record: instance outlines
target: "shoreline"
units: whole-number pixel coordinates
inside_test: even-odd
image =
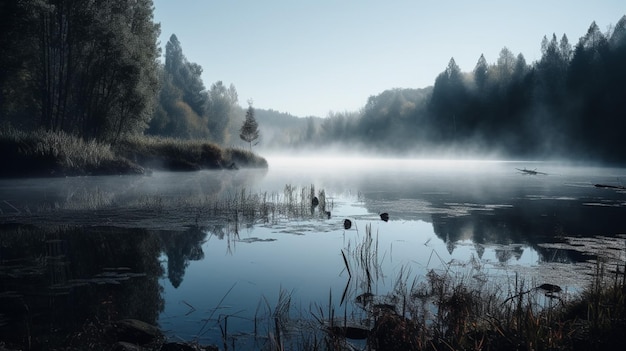
[[[225,148],[204,140],[186,140],[140,136],[127,138],[114,144],[92,141],[86,141],[62,132],[38,132],[26,133],[14,130],[0,131],[0,163],[6,165],[0,172],[0,178],[36,178],[82,176],[123,175],[144,175],[156,171],[235,170],[242,168],[267,168],[268,164],[266,159],[250,151],[237,148]]]

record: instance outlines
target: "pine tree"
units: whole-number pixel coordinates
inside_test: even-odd
[[[259,132],[257,123],[254,116],[254,109],[252,105],[252,101],[250,99],[248,102],[248,108],[246,114],[246,118],[243,124],[240,129],[240,137],[243,141],[248,142],[251,150],[252,142],[258,139],[260,135]]]

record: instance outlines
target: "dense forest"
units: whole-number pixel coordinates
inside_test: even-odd
[[[142,132],[151,118],[154,107],[154,97],[159,88],[157,39],[160,27],[153,22],[152,4],[151,0],[123,1],[34,0],[20,1],[1,0],[0,5],[0,20],[2,27],[0,42],[4,54],[0,56],[0,121],[23,130],[43,129],[50,131],[63,131],[87,139],[114,140],[125,134]]]
[[[161,28],[153,20],[153,4],[151,0],[126,1],[38,0],[12,1],[0,0],[0,20],[2,27],[0,42],[4,53],[0,59],[0,123],[25,131],[33,130],[60,131],[89,140],[93,139],[113,143],[125,136],[142,134],[189,139],[203,139],[219,144],[228,144],[230,135],[230,122],[241,109],[237,104],[237,92],[232,84],[228,87],[219,81],[206,90],[201,78],[202,67],[187,60],[182,51],[182,46],[174,34],[166,44],[163,64],[160,59],[161,53],[157,40]]]
[[[462,72],[452,57],[431,87],[415,89],[390,89],[368,99],[360,111],[334,112],[325,117],[297,118],[289,114],[270,110],[257,110],[255,114],[260,131],[259,148],[282,150],[352,146],[367,151],[408,152],[435,155],[439,152],[497,154],[514,157],[566,157],[618,162],[626,161],[621,135],[626,126],[626,15],[604,33],[594,22],[576,44],[572,45],[567,37],[545,36],[541,42],[542,58],[528,64],[522,54],[515,54],[505,47],[492,65],[481,54],[472,72]],[[130,134],[206,140],[221,145],[245,145],[237,137],[246,112],[240,107],[236,87],[217,81],[207,88],[201,78],[202,66],[186,59],[181,42],[173,33],[165,45],[163,59],[158,40],[161,26],[153,21],[153,4],[151,0],[124,1],[76,0],[0,0],[0,44],[4,53],[0,58],[0,124],[26,131],[42,130],[68,133],[87,140],[97,140],[113,144]]]
[[[438,75],[433,86],[422,89],[392,89],[370,97],[361,112],[333,114],[324,119],[313,135],[304,133],[305,137],[319,145],[356,144],[360,149],[396,151],[410,151],[424,155],[452,152],[457,155],[465,153],[496,154],[517,157],[565,157],[579,159],[618,162],[626,162],[623,139],[626,128],[626,15],[606,33],[602,33],[594,21],[586,33],[574,47],[564,34],[559,40],[555,34],[541,41],[542,58],[529,65],[522,54],[515,55],[505,46],[494,64],[488,64],[484,56],[480,55],[473,72],[462,72],[452,57],[443,72]]]

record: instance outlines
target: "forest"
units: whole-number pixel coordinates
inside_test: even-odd
[[[462,72],[452,57],[443,72],[438,75],[433,86],[421,89],[391,89],[369,98],[362,110],[356,113],[334,114],[323,120],[313,138],[316,142],[329,145],[351,143],[370,150],[410,151],[423,156],[442,154],[466,155],[471,154],[532,158],[551,158],[562,157],[577,160],[624,163],[626,156],[623,146],[623,133],[626,127],[626,15],[606,33],[602,33],[594,21],[586,33],[573,47],[566,36],[545,36],[541,42],[542,57],[538,62],[527,63],[522,53],[516,55],[504,47],[495,64],[489,64],[483,55],[479,57],[472,72]]]
[[[153,5],[151,0],[127,1],[76,1],[72,0],[28,1],[15,2],[2,0],[0,5],[3,27],[0,45],[6,49],[0,60],[3,69],[0,78],[0,121],[22,130],[35,130],[60,131],[84,138],[114,143],[128,135],[144,134],[187,139],[207,139],[219,144],[228,143],[227,132],[238,94],[233,86],[227,87],[218,81],[207,90],[200,77],[202,66],[188,61],[176,36],[172,35],[165,48],[164,63],[160,61],[161,50],[158,46],[159,24],[153,22]]]
[[[365,99],[360,111],[331,112],[328,116],[300,118],[272,110],[256,110],[260,133],[259,150],[321,149],[332,147],[353,147],[372,152],[412,153],[425,156],[445,153],[463,156],[473,154],[520,158],[564,157],[572,159],[622,163],[626,161],[622,138],[626,121],[626,15],[604,33],[592,22],[585,35],[573,45],[566,36],[547,35],[540,41],[542,56],[538,61],[527,63],[522,53],[516,54],[504,47],[495,63],[491,63],[481,54],[472,72],[462,72],[452,57],[431,86],[411,89],[390,89]],[[201,78],[202,66],[185,58],[182,44],[173,33],[165,45],[163,58],[158,39],[160,27],[153,19],[152,0],[125,1],[33,0],[18,1],[0,0],[0,45],[4,50],[0,61],[0,126],[27,132],[43,130],[70,134],[87,141],[95,140],[113,145],[130,136],[145,135],[181,139],[205,140],[223,146],[246,145],[237,138],[246,112],[240,105],[235,85],[216,81],[207,88]]]

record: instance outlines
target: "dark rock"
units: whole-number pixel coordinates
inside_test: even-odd
[[[389,214],[387,213],[381,213],[380,216],[381,220],[385,221],[386,223],[389,219]]]
[[[562,289],[560,286],[552,284],[546,283],[544,283],[537,287],[537,289],[540,289],[550,293],[558,293],[562,291]]]
[[[163,337],[162,333],[157,327],[141,321],[133,319],[126,319],[115,322],[113,325],[113,329],[112,333],[117,341],[125,342],[140,345],[142,345],[154,342]]]
[[[352,224],[352,223],[349,219],[345,219],[344,222],[344,229],[348,230],[349,229],[351,228]]]

